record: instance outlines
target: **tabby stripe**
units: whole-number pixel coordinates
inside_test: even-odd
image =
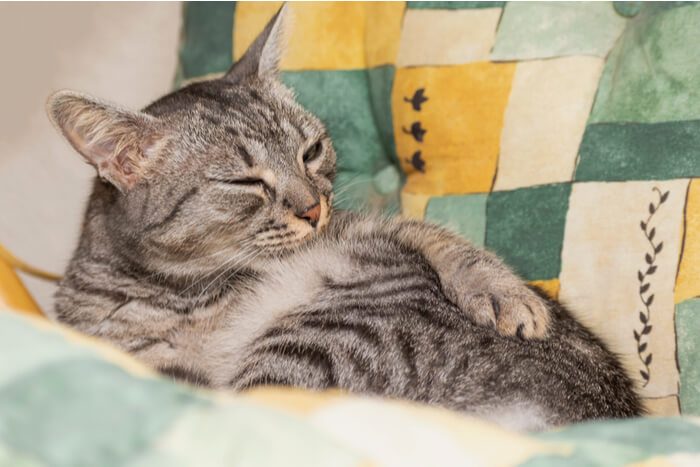
[[[188,369],[178,365],[171,365],[173,366],[164,367],[159,369],[160,373],[180,381],[184,381],[196,386],[211,386],[211,381],[207,376],[200,371],[196,370]]]
[[[409,381],[408,386],[411,387],[415,387],[418,378],[418,374],[416,364],[416,351],[413,342],[413,336],[408,335],[404,331],[399,330],[396,335],[396,343],[407,371],[407,376]]]
[[[148,232],[162,227],[174,220],[182,206],[185,202],[197,193],[198,189],[197,187],[193,187],[184,195],[177,201],[175,205],[167,216],[159,222],[150,225],[145,228],[145,231]]]
[[[345,292],[341,297],[344,299],[371,300],[377,300],[385,298],[393,298],[398,302],[406,298],[401,295],[408,294],[414,294],[412,295],[422,294],[428,292],[433,292],[433,296],[439,291],[431,282],[418,280],[413,283],[408,285],[402,284],[396,287],[369,293],[358,290],[350,290]]]
[[[370,344],[375,348],[382,346],[382,341],[379,335],[372,326],[365,324],[343,320],[336,320],[310,317],[306,317],[302,322],[302,326],[315,330],[320,330],[325,334],[331,332],[347,332],[357,336],[364,342]]]
[[[253,158],[247,150],[241,143],[236,146],[237,151],[244,161],[248,167],[253,167],[254,163]],[[226,127],[226,130],[231,133],[236,131],[230,127]]]
[[[124,302],[127,298],[127,295],[122,292],[102,288],[94,286],[82,281],[76,282],[74,280],[70,280],[65,283],[77,292],[92,295],[97,295],[118,303]]]
[[[279,375],[261,375],[252,379],[237,387],[236,389],[240,391],[260,386],[294,386],[287,377]],[[229,386],[237,386],[237,381],[235,378],[229,382]]]
[[[448,399],[457,383],[457,378],[467,376],[470,364],[470,354],[465,354],[462,358],[455,363],[447,376],[446,383],[442,385],[443,391],[442,398]]]
[[[357,281],[343,283],[334,281],[328,277],[324,277],[324,286],[333,289],[352,289],[370,287],[379,283],[385,283],[412,278],[419,276],[413,271],[402,272],[389,274],[383,276],[375,277]]]
[[[288,342],[290,343],[274,344],[260,349],[256,349],[254,353],[268,353],[288,358],[290,357],[313,366],[321,371],[323,376],[326,380],[327,386],[336,386],[337,383],[332,360],[328,351],[317,346],[305,344],[298,342]]]
[[[221,124],[221,120],[217,117],[208,113],[204,112],[201,112],[203,113],[200,113],[200,117],[206,121],[216,126],[220,125]]]
[[[255,234],[257,235],[271,231],[274,231],[286,229],[289,226],[286,224],[282,224],[278,226],[270,226],[264,227],[256,232]]]
[[[142,351],[159,343],[164,342],[168,343],[172,348],[172,344],[166,340],[162,338],[148,338],[143,340],[143,342],[128,348],[127,351],[134,353]]]

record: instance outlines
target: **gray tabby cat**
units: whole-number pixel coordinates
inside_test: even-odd
[[[99,171],[86,213],[80,242],[58,290],[53,317],[86,333],[106,339],[164,373],[202,386],[240,390],[269,383],[319,389],[338,387],[352,391],[424,402],[474,414],[517,429],[535,429],[593,418],[634,416],[641,412],[639,401],[613,354],[559,306],[527,287],[497,258],[444,229],[420,222],[392,220],[332,211],[336,155],[322,123],[297,104],[292,93],[279,81],[278,60],[283,8],[224,78],[193,84],[164,97],[137,113],[72,92],[58,92],[49,98],[48,108],[51,119],[73,147]]]

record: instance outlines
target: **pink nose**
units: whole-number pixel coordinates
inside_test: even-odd
[[[315,228],[317,224],[320,217],[321,211],[321,207],[319,203],[316,204],[301,214],[297,214],[297,218],[298,217],[305,220],[311,224],[311,226]]]

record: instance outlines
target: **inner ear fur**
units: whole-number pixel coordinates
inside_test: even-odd
[[[141,180],[147,167],[158,151],[158,146],[163,140],[163,135],[155,118],[149,115],[124,109],[72,91],[59,91],[48,98],[47,109],[50,119],[72,146],[92,165],[96,168],[99,176],[113,184],[122,191],[130,190]]]

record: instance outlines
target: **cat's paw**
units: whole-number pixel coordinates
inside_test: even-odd
[[[479,324],[494,325],[500,334],[510,336],[514,335],[525,339],[546,337],[551,317],[551,311],[546,301],[524,285],[520,284],[509,289],[483,291],[475,294],[463,296],[458,304],[462,310],[474,318]]]

